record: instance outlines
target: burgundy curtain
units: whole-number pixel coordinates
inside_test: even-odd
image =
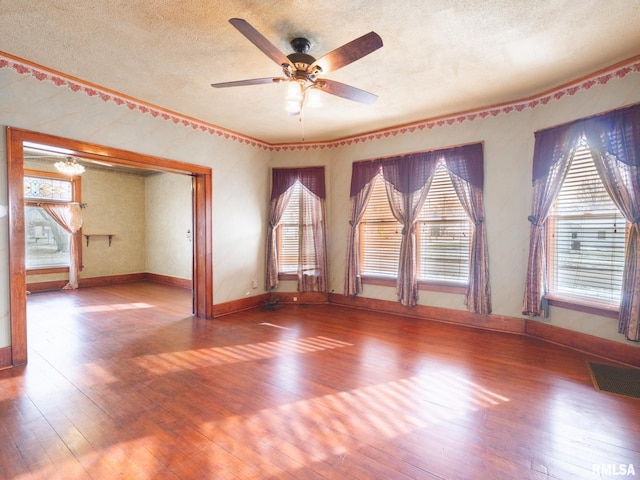
[[[266,260],[266,283],[267,289],[275,288],[278,284],[278,266],[276,232],[289,201],[293,186],[298,182],[303,186],[302,193],[303,197],[300,224],[300,249],[297,275],[298,279],[298,291],[327,291],[328,287],[326,234],[325,223],[325,199],[326,195],[324,178],[324,167],[312,167],[308,168],[292,168],[272,169],[272,189],[267,237]]]
[[[67,204],[53,204],[43,203],[39,205],[66,231],[70,234],[70,241],[69,248],[70,254],[69,281],[62,289],[78,289],[78,280],[80,267],[79,262],[80,255],[79,254],[81,246],[80,231],[83,221],[80,205],[76,202],[71,202]]]

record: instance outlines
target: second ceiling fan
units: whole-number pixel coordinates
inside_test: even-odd
[[[307,92],[317,90],[358,102],[368,104],[374,103],[377,99],[376,95],[346,84],[320,77],[322,75],[337,70],[369,54],[383,46],[382,40],[379,35],[374,32],[370,32],[336,49],[317,59],[307,53],[310,47],[310,41],[302,37],[294,38],[290,43],[295,52],[287,56],[245,20],[237,18],[233,18],[228,21],[252,43],[282,68],[284,77],[269,77],[218,83],[214,83],[211,87],[220,88],[284,82],[290,82],[287,97],[287,111],[292,115],[299,114]]]

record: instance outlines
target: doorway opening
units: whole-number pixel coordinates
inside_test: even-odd
[[[193,263],[192,288],[193,294],[192,313],[197,317],[209,319],[213,317],[212,259],[212,173],[210,168],[166,159],[30,131],[8,127],[7,134],[8,188],[9,212],[9,264],[10,286],[11,343],[12,365],[17,366],[27,363],[26,308],[25,227],[24,202],[24,143],[44,145],[58,149],[88,160],[167,173],[187,174],[192,177],[192,225]]]

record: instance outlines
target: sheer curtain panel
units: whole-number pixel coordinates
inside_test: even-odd
[[[81,247],[80,230],[83,223],[82,211],[80,205],[76,202],[72,202],[65,204],[53,204],[43,203],[39,205],[66,231],[70,234],[70,238],[69,250],[70,252],[69,281],[62,289],[77,289],[80,266],[78,263],[80,258],[79,251]]]
[[[630,224],[630,228],[625,251],[625,262],[622,287],[622,298],[620,306],[618,331],[626,336],[629,340],[640,341],[640,104],[624,109],[614,111],[586,122],[584,132],[599,174],[608,193],[622,214]]]
[[[349,232],[347,250],[347,257],[345,279],[345,293],[350,296],[354,296],[362,292],[362,280],[360,272],[361,265],[360,250],[360,242],[359,227],[371,195],[374,179],[381,169],[379,162],[373,161],[366,161],[353,163],[352,170],[350,197]]]

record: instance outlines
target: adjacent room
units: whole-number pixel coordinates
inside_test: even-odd
[[[640,474],[640,33],[640,6],[634,1],[526,4],[519,2],[410,1],[405,3],[319,1],[114,3],[81,1],[40,2],[11,0],[0,4],[0,238],[0,479],[62,478],[285,479],[534,479],[615,478]]]

